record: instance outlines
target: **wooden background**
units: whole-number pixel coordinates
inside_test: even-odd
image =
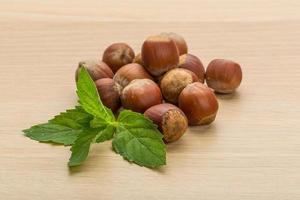
[[[156,199],[249,200],[300,200],[300,23],[300,0],[210,0],[164,1],[158,0],[144,1],[132,0],[128,1],[94,0],[76,1],[46,0],[1,0],[0,5],[0,184],[0,200],[59,200],[106,199]],[[78,62],[83,59],[100,57],[106,46],[114,42],[123,41],[129,43],[138,52],[143,41],[148,35],[158,33],[164,31],[173,31],[182,34],[186,39],[189,45],[190,52],[200,57],[205,65],[214,58],[228,58],[239,62],[243,66],[244,79],[237,93],[233,95],[219,96],[220,107],[216,122],[210,126],[190,128],[181,140],[168,146],[167,165],[159,170],[152,170],[128,163],[112,151],[110,141],[94,146],[86,163],[81,167],[69,171],[67,164],[70,153],[69,148],[39,143],[23,136],[21,130],[35,124],[44,122],[61,111],[73,107],[76,103],[74,72]]]

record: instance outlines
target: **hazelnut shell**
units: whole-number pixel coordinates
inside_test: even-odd
[[[186,131],[188,126],[188,122],[186,117],[184,113],[177,107],[171,104],[165,103],[161,104],[159,104],[151,107],[145,111],[144,115],[150,119],[156,124],[158,125],[159,129],[162,133],[164,136],[164,141],[168,143],[173,142],[179,139]]]
[[[241,68],[239,64],[233,61],[224,59],[214,59],[214,60],[210,62],[207,68],[206,73],[206,79],[207,85],[219,93],[223,93],[225,94],[234,92],[239,86],[242,80],[242,72]]]
[[[212,90],[203,84],[199,82],[195,82],[193,83],[188,85],[184,88],[179,96],[178,104],[180,109],[184,112],[188,119],[189,123],[189,125],[203,125],[212,123],[215,119],[218,109],[218,102],[215,95]]]
[[[177,103],[178,102],[178,98],[181,92],[187,85],[196,81],[198,81],[198,77],[192,72],[188,70],[180,68],[176,68],[166,73],[160,81],[160,87],[163,95],[167,102]]]
[[[121,106],[120,93],[121,95],[121,88],[118,83],[115,83],[113,79],[108,78],[104,78],[96,81],[95,80],[95,84],[96,86],[101,100],[104,105],[109,108],[114,112],[116,112]]]
[[[200,82],[203,83],[204,83],[205,77],[205,69],[202,63],[199,58],[191,54],[183,54],[185,55],[181,55],[180,58],[178,66],[179,68],[183,68],[191,71],[195,73],[199,79]]]
[[[106,48],[103,54],[102,59],[112,70],[115,73],[118,69],[127,64],[132,63],[133,60],[135,56],[133,49],[130,46],[125,43],[115,43]]]
[[[184,38],[180,35],[176,33],[171,32],[169,33],[161,33],[161,35],[163,35],[167,36],[172,40],[174,41],[178,50],[180,56],[181,55],[185,54],[189,51],[188,50],[187,44]]]
[[[133,80],[138,79],[153,79],[149,73],[144,69],[144,67],[139,64],[135,63],[130,63],[120,68],[116,73],[113,79],[120,85],[124,88],[125,87]]]
[[[142,113],[147,109],[152,106],[155,105],[162,103],[162,95],[160,90],[156,83],[149,79],[136,79],[132,81],[123,89],[121,96],[121,99],[123,107],[127,109],[133,110],[133,111]]]
[[[93,80],[95,81],[102,78],[113,78],[114,74],[110,68],[107,64],[101,61],[97,60],[85,60],[87,61],[83,61],[79,62],[78,67],[76,71],[75,76],[76,81],[78,80],[78,76],[79,70],[81,66],[85,67]]]
[[[147,70],[148,72],[154,76],[159,76],[168,71],[172,69],[177,67],[179,60],[179,56],[177,48],[175,44],[171,39],[166,36],[158,35],[160,36],[154,36],[148,37],[144,43],[143,44],[141,54],[144,66]]]

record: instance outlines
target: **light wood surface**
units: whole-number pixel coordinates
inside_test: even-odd
[[[145,1],[132,0],[128,1],[74,1],[2,0],[0,6],[0,198],[4,200],[79,200],[88,199],[158,199],[249,200],[300,200],[300,17],[300,2],[280,0],[213,0],[161,1],[157,0]],[[189,45],[190,52],[199,56],[205,65],[214,58],[228,58],[239,62],[243,66],[244,79],[237,93],[233,95],[219,96],[220,107],[216,122],[208,127],[191,127],[181,140],[167,146],[167,166],[157,170],[152,170],[128,163],[111,150],[111,141],[94,146],[86,163],[81,167],[69,171],[67,164],[70,153],[69,148],[35,142],[23,136],[21,130],[35,124],[44,122],[56,114],[76,104],[74,73],[77,63],[82,59],[99,57],[106,46],[114,42],[121,41],[127,42],[138,52],[145,36],[164,31],[173,31],[182,34],[186,39]]]

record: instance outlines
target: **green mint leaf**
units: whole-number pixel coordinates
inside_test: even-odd
[[[26,136],[34,140],[36,140],[42,142],[51,142],[60,144],[69,145],[73,144],[77,137],[81,131],[82,130],[75,130],[71,128],[57,124],[47,123],[43,124],[41,124],[33,126],[29,129],[23,130]]]
[[[73,129],[81,129],[85,127],[89,127],[89,124],[90,122],[93,118],[93,116],[87,113],[82,107],[78,106],[75,107],[77,108],[68,110],[65,112],[60,113],[60,115],[54,117],[54,119],[48,121],[51,123],[58,124],[69,127]]]
[[[86,67],[81,67],[79,71],[79,77],[77,83],[77,94],[79,98],[79,102],[82,106],[85,111],[102,120],[108,123],[111,122],[115,121],[115,118],[111,110],[105,107],[102,103],[94,82],[85,68]]]
[[[69,160],[69,161],[68,165],[71,167],[81,165],[86,159],[88,155],[91,144],[94,140],[99,131],[100,130],[94,129],[84,129],[78,136],[71,148],[72,154]]]
[[[155,130],[157,129],[157,125],[155,124],[149,119],[145,117],[142,114],[128,110],[123,110],[118,117],[118,122],[121,122],[123,126],[134,128],[140,128],[140,127],[144,128],[155,129]],[[163,137],[161,134],[157,135],[162,138]],[[157,130],[159,133],[161,133],[158,130]]]
[[[71,148],[72,154],[68,164],[70,167],[75,166],[81,165],[86,159],[88,155],[91,144],[95,141],[98,143],[103,142],[107,140],[109,140],[113,138],[115,127],[111,125],[108,125],[108,126],[96,129],[90,129],[92,128],[82,130],[82,131],[78,136],[76,140]]]
[[[42,142],[51,142],[59,144],[69,145],[73,144],[76,139],[82,128],[89,127],[89,123],[93,118],[93,116],[84,111],[82,107],[78,106],[74,109],[71,109],[66,111],[57,116],[56,116],[47,123],[37,125],[23,131],[28,138]]]
[[[100,131],[96,137],[95,141],[98,143],[106,141],[112,139],[115,131],[115,127],[111,125],[108,125],[106,128],[101,131]]]
[[[141,114],[126,110],[123,110],[120,114],[118,118],[118,125],[116,129],[116,133],[113,140],[113,147],[115,151],[121,155],[126,159],[135,163],[139,165],[154,168],[166,164],[166,154],[165,145],[162,139],[162,134],[158,131],[156,126],[147,118],[146,118]]]
[[[107,126],[107,122],[103,121],[103,120],[98,118],[94,118],[94,119],[90,121],[90,127],[95,128],[105,128]]]

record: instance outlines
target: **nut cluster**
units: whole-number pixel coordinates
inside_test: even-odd
[[[104,105],[110,108],[113,112],[117,113],[119,109],[123,108],[142,113],[156,124],[164,136],[164,142],[172,142],[177,140],[186,132],[188,125],[206,125],[211,123],[215,120],[219,105],[216,96],[214,92],[226,94],[234,92],[240,85],[242,78],[242,71],[240,65],[230,60],[222,59],[215,59],[210,62],[206,70],[198,57],[189,53],[187,44],[183,37],[175,33],[163,33],[146,38],[139,53],[135,54],[132,48],[127,43],[115,43],[107,47],[102,56],[102,60],[88,61],[79,62],[79,66],[83,66],[87,69],[95,83],[102,101]],[[77,79],[77,69],[76,74]]]

